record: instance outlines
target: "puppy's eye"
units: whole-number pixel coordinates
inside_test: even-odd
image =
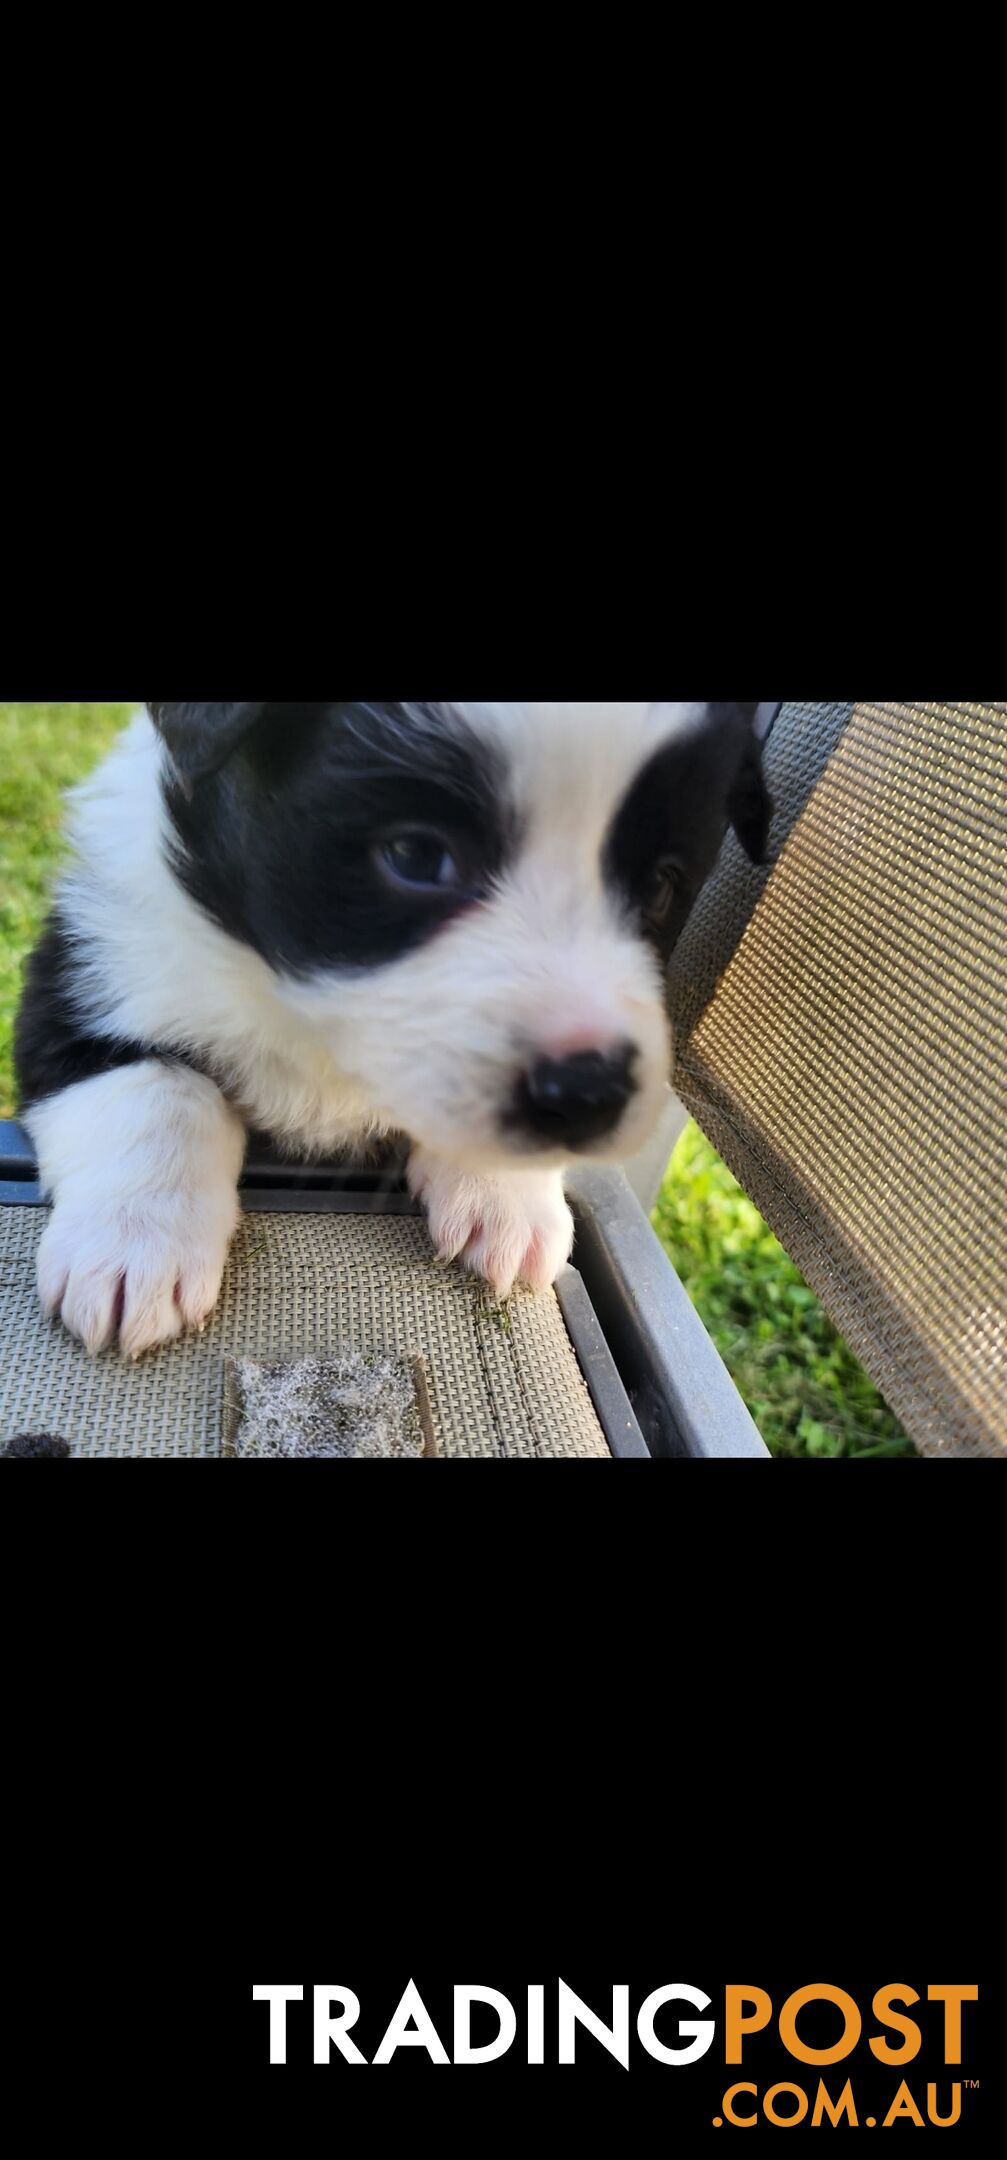
[[[657,925],[664,923],[672,914],[676,906],[685,896],[687,890],[685,876],[681,866],[674,857],[661,858],[653,869],[644,902],[645,912],[649,919]]]
[[[380,868],[393,883],[404,889],[447,892],[464,889],[467,881],[463,870],[443,835],[432,829],[418,827],[401,830],[385,837],[378,843],[375,853]]]

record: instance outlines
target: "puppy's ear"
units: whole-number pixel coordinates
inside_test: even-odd
[[[754,863],[763,864],[769,860],[768,846],[773,807],[765,782],[759,747],[755,742],[745,754],[729,799],[729,815],[734,830],[746,853]]]
[[[245,735],[263,715],[265,708],[261,703],[150,703],[148,709],[155,724],[164,738],[186,794],[191,794],[194,783],[222,765]]]
[[[768,846],[773,804],[766,785],[762,762],[762,746],[754,727],[758,704],[734,706],[731,710],[743,729],[739,764],[728,798],[728,812],[731,824],[743,848],[754,863],[763,864],[768,860]]]

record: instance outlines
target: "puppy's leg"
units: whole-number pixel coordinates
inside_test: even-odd
[[[469,1173],[423,1147],[416,1147],[410,1157],[406,1175],[412,1193],[423,1200],[433,1241],[441,1259],[454,1260],[484,1277],[499,1296],[505,1296],[518,1279],[541,1291],[549,1287],[572,1252],[574,1222],[563,1195],[562,1174],[557,1171],[521,1171],[480,1175]]]
[[[245,1145],[245,1127],[211,1080],[180,1065],[151,1058],[80,1082],[34,1106],[24,1117],[38,1153],[41,1181],[55,1205],[38,1254],[38,1288],[45,1312],[54,1315],[94,1353],[118,1339],[123,1354],[132,1356],[203,1322],[218,1296],[227,1249],[238,1220],[237,1184]]]

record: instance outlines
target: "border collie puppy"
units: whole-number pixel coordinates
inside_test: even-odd
[[[14,1046],[22,1111],[53,1206],[37,1260],[41,1303],[93,1352],[115,1343],[130,1356],[202,1324],[215,1303],[238,1212],[237,1187],[249,1128],[292,1155],[333,1155],[390,1134],[409,1138],[408,1185],[423,1201],[437,1254],[473,1268],[502,1295],[517,1281],[548,1287],[572,1249],[562,1172],[573,1157],[620,1160],[643,1146],[667,1098],[672,1054],[663,994],[664,964],[731,822],[753,859],[764,855],[769,815],[751,706],[412,704],[153,704],[136,716],[101,768],[73,797],[74,857],[27,975]]]

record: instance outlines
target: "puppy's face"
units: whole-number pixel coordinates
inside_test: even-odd
[[[277,975],[288,1003],[325,1035],[339,1068],[356,1081],[389,1125],[472,1168],[627,1157],[644,1143],[666,1098],[672,1056],[662,988],[665,964],[731,821],[754,857],[763,851],[769,814],[751,725],[755,707],[647,705],[345,705],[151,706],[170,753],[165,784],[177,843],[176,868],[189,892],[228,933],[256,948]]]

